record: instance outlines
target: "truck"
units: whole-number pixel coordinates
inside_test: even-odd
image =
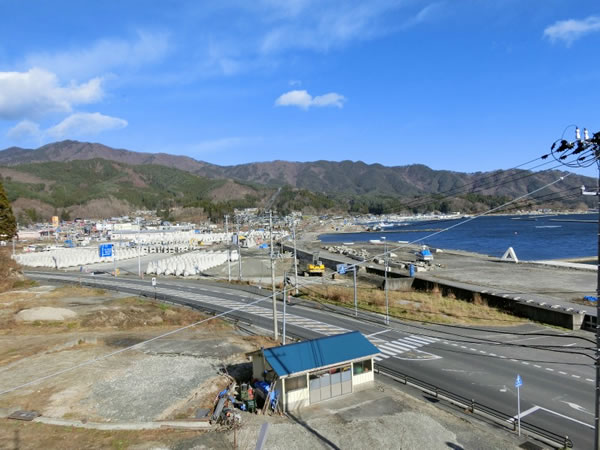
[[[416,253],[416,257],[417,261],[426,262],[424,263],[431,264],[433,261],[433,256],[431,252],[427,246],[423,245],[421,249],[421,250]]]

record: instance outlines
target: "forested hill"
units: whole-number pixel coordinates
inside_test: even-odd
[[[540,188],[559,178],[565,172],[551,171],[531,172],[520,170],[468,173],[432,169],[424,165],[388,166],[348,161],[289,162],[285,161],[261,162],[229,166],[220,166],[177,155],[144,153],[112,148],[99,144],[74,141],[61,141],[35,149],[9,148],[0,152],[0,164],[9,196],[15,201],[21,198],[28,198],[56,208],[68,208],[110,196],[131,205],[156,207],[168,200],[178,206],[222,210],[209,205],[263,206],[278,188],[283,188],[276,197],[274,206],[284,209],[308,209],[313,211],[388,212],[461,211],[466,212],[481,211]],[[524,209],[540,207],[563,208],[586,208],[586,203],[592,206],[591,199],[576,195],[580,185],[595,186],[595,179],[572,174],[562,182],[555,184],[535,195],[538,200],[533,203],[519,202],[515,207]]]

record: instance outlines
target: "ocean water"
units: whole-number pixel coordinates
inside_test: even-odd
[[[501,257],[508,247],[513,247],[518,258],[522,260],[535,260],[589,257],[597,255],[597,238],[598,234],[597,214],[574,214],[569,215],[535,216],[486,216],[467,221],[467,219],[439,220],[416,222],[408,222],[377,232],[323,234],[318,237],[324,243],[363,242],[384,237],[388,242],[413,241],[445,249],[453,249],[470,251],[497,257]],[[584,220],[593,222],[568,222],[563,220]],[[449,230],[437,233],[437,230],[449,228]]]

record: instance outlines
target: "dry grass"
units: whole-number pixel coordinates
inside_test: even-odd
[[[25,422],[0,419],[0,448],[25,450],[30,449],[62,449],[66,450],[91,449],[112,449],[116,450],[139,446],[138,448],[155,448],[170,447],[180,441],[197,437],[201,432],[197,431],[175,430],[118,431],[105,431],[67,427],[52,426],[34,422]]]
[[[524,320],[489,306],[478,297],[472,302],[463,301],[452,297],[445,297],[438,293],[406,292],[389,291],[389,308],[391,316],[404,319],[444,323],[459,324],[511,325],[524,322]],[[317,301],[347,306],[354,306],[354,293],[353,288],[334,286],[312,286],[308,289],[302,289],[302,295]],[[381,290],[372,288],[358,288],[357,295],[359,308],[380,313],[385,313],[385,292]]]
[[[20,271],[20,267],[11,257],[11,250],[6,247],[0,249],[0,292],[4,292],[16,288],[14,287],[24,285],[25,278]]]

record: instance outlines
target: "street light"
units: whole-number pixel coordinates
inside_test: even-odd
[[[600,132],[595,133],[590,139],[588,130],[584,127],[582,140],[579,127],[575,128],[575,141],[571,142],[562,138],[555,141],[551,147],[551,154],[555,160],[568,167],[573,168],[578,168],[589,167],[596,164],[598,171],[597,190],[594,192],[588,192],[582,186],[582,195],[594,195],[597,197],[598,217],[598,244],[597,267],[597,284],[596,291],[597,295],[596,308],[596,351],[595,366],[596,370],[595,393],[595,414],[594,419],[595,433],[594,440],[595,442],[594,449],[600,450],[600,321],[599,323],[600,315]]]

